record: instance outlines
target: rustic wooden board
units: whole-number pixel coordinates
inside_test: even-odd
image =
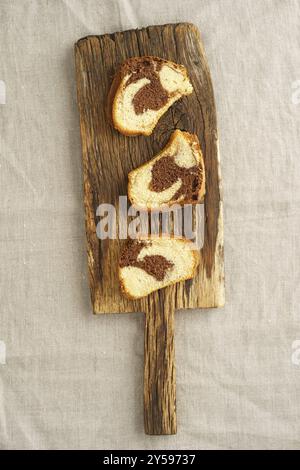
[[[96,235],[96,226],[99,220],[96,216],[96,208],[101,203],[112,203],[117,205],[119,195],[127,195],[127,176],[129,171],[147,161],[166,144],[172,131],[177,128],[198,134],[204,155],[207,178],[205,202],[206,226],[199,273],[192,281],[186,281],[164,290],[161,295],[165,295],[166,291],[171,289],[175,291],[175,309],[216,307],[224,305],[223,227],[216,115],[212,85],[209,71],[198,29],[193,25],[184,23],[161,26],[153,26],[139,30],[132,30],[108,35],[92,36],[79,40],[75,47],[77,80],[83,155],[84,189],[84,199],[86,214],[87,248],[92,302],[94,313],[116,313],[145,311],[145,300],[131,301],[124,298],[119,289],[117,272],[119,249],[119,241],[99,241]],[[162,118],[151,136],[126,137],[114,130],[108,122],[105,110],[108,92],[115,72],[119,64],[130,56],[155,55],[172,60],[187,67],[195,92],[176,103]],[[151,302],[154,294],[146,299],[146,303]]]
[[[224,304],[223,221],[216,113],[212,85],[209,71],[198,29],[192,24],[180,23],[83,38],[76,43],[75,48],[77,83],[83,159],[84,195],[86,216],[87,250],[92,304],[94,313],[145,312],[145,384],[144,391],[146,432],[153,434],[168,434],[176,432],[174,351],[174,309],[219,307]],[[177,128],[197,134],[201,144],[206,168],[205,225],[205,237],[198,274],[193,280],[186,281],[152,294],[144,299],[133,301],[126,299],[121,293],[117,276],[120,240],[99,241],[96,234],[96,226],[99,220],[95,213],[99,203],[110,203],[118,207],[119,195],[127,195],[127,174],[133,169],[147,161],[166,144],[172,131]],[[114,73],[122,62],[132,56],[154,55],[185,65],[187,69],[195,92],[174,104],[161,119],[151,136],[126,137],[114,130],[108,121],[106,111],[107,97]]]

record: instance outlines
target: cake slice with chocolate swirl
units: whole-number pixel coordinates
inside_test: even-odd
[[[168,143],[160,153],[148,162],[140,167],[130,172],[128,176],[128,195],[132,204],[142,209],[148,210],[155,209],[174,204],[191,204],[196,203],[202,200],[205,193],[205,171],[202,153],[197,136],[177,129],[172,135]]]
[[[189,279],[195,276],[199,262],[199,252],[193,249],[192,242],[184,238],[178,238],[167,236],[153,236],[149,238],[141,237],[127,242],[121,253],[119,261],[119,277],[122,290],[127,297],[134,299],[140,298],[148,295],[154,291],[184,280]]]
[[[135,57],[127,60],[122,64],[113,81],[109,94],[109,106],[111,110],[112,121],[115,128],[125,135],[150,135],[160,118],[169,108],[172,104],[183,96],[192,93],[193,89],[184,66],[156,57],[147,56],[143,57]]]

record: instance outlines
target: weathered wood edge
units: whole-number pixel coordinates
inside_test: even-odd
[[[159,27],[163,28],[166,27],[187,26],[194,30],[196,34],[200,35],[201,36],[200,32],[196,25],[190,22],[180,22],[176,23],[167,23],[163,24],[151,25],[145,27],[139,28],[133,28],[125,30],[121,30],[115,31],[111,33],[104,33],[100,35],[93,34],[84,36],[76,41],[74,45],[75,47],[77,46],[83,41],[95,38],[99,38],[101,36],[108,36],[112,38],[116,35],[120,34],[124,34],[135,31],[145,31],[153,27]]]

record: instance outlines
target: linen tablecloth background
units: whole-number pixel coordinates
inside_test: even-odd
[[[300,192],[300,0],[105,1],[45,0],[0,0],[0,141],[1,145],[0,198],[1,233],[0,238],[0,447],[32,449],[69,448],[129,449],[138,448],[196,449],[201,448],[298,448],[300,443],[300,266]],[[90,308],[85,240],[79,119],[77,108],[73,45],[81,36],[178,21],[193,21],[201,31],[213,79],[218,116],[225,214],[226,307],[218,310],[176,312],[176,340],[178,435],[165,437],[148,437],[143,430],[143,314],[93,316]]]

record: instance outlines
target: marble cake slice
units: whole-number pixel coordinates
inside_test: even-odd
[[[192,93],[193,88],[188,76],[186,68],[184,66],[156,57],[146,56],[144,57],[135,57],[127,60],[122,64],[113,81],[109,94],[109,104],[113,126],[120,132],[126,135],[150,135],[160,118],[169,108],[172,104],[183,96]]]
[[[147,163],[130,172],[128,176],[128,195],[132,204],[146,210],[155,209],[176,204],[193,204],[202,200],[205,193],[205,171],[203,158],[199,142],[197,136],[177,129],[172,135],[168,143],[161,152]]]
[[[140,238],[128,241],[122,251],[119,260],[119,277],[122,291],[128,297],[132,299],[140,298],[148,295],[154,291],[184,280],[192,278],[196,275],[197,268],[199,263],[199,252],[193,249],[194,247],[191,241],[184,238],[178,238],[167,236],[158,237],[153,236],[149,238]]]

